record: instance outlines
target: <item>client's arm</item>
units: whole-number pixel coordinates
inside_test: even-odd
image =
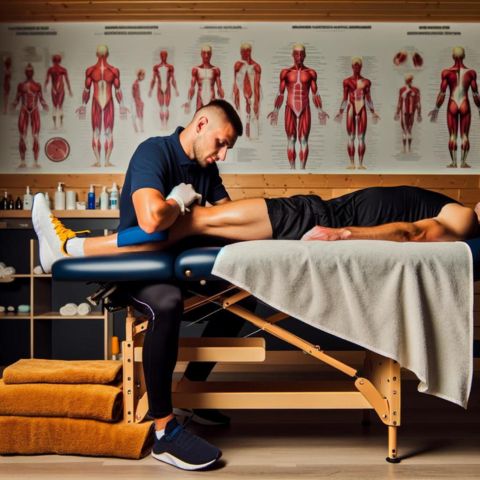
[[[365,239],[397,241],[401,242],[408,241],[424,242],[435,241],[452,241],[464,239],[472,236],[479,227],[475,213],[470,209],[458,204],[447,204],[436,218],[425,219],[415,222],[396,222],[370,227],[356,227],[332,228],[317,226],[312,229],[303,236],[301,240],[323,240],[327,241]]]

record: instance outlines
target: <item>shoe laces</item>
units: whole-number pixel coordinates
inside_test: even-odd
[[[92,232],[89,230],[84,230],[75,232],[72,230],[65,227],[61,221],[53,215],[50,215],[50,219],[57,235],[62,243],[61,247],[64,254],[67,254],[65,247],[67,240],[76,237],[77,234],[88,233]]]

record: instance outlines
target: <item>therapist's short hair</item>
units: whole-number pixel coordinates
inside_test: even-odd
[[[228,101],[221,99],[215,99],[205,105],[196,111],[197,115],[202,109],[213,108],[222,111],[227,121],[231,124],[234,129],[237,136],[238,137],[242,136],[243,132],[243,125],[241,120],[235,108]]]

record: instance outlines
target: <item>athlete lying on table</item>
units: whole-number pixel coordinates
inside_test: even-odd
[[[197,199],[191,186],[182,184],[177,186],[167,200],[158,192],[142,189],[133,194],[133,205],[146,203],[139,197],[146,195],[156,198],[147,210],[136,211],[141,244],[119,247],[117,234],[95,237],[79,238],[70,230],[64,227],[50,212],[41,195],[35,197],[33,217],[40,217],[47,220],[35,222],[41,249],[47,250],[42,266],[48,272],[53,262],[65,255],[82,256],[112,254],[156,250],[165,248],[186,237],[200,235],[219,237],[234,241],[267,239],[338,240],[370,239],[400,241],[449,241],[460,240],[477,236],[479,232],[478,209],[473,210],[442,194],[416,187],[371,187],[328,200],[323,200],[317,195],[299,195],[288,198],[265,199],[261,198],[240,200],[210,207],[197,206],[192,203]],[[159,242],[153,227],[155,223],[156,205],[167,201],[178,203],[179,210],[190,207],[191,212],[178,216],[168,228],[168,240]]]

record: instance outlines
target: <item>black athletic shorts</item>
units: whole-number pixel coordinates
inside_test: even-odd
[[[316,195],[298,195],[287,198],[281,198],[265,199],[273,234],[272,239],[296,240],[300,239],[307,231],[317,225],[329,227],[331,222],[326,202]]]

